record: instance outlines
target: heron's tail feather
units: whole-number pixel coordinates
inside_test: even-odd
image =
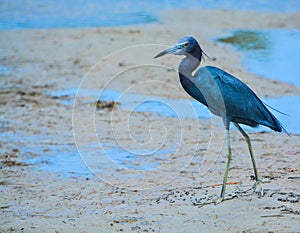
[[[276,131],[281,132],[283,132],[290,136],[290,133],[284,128],[282,123],[268,110],[272,119],[273,123],[271,128]],[[276,109],[265,103],[264,104],[264,105],[273,110],[283,115],[288,116],[289,116],[289,115],[282,112]]]
[[[269,105],[264,102],[263,101],[264,105],[265,105],[269,108],[283,115],[291,117],[291,116],[285,113],[280,111],[277,109],[276,109]]]

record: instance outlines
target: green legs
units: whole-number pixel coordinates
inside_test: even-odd
[[[258,173],[256,164],[255,159],[253,153],[251,142],[249,137],[245,131],[236,123],[234,123],[234,124],[243,136],[244,137],[246,142],[248,146],[248,149],[250,154],[253,167],[256,181],[253,187],[254,191],[258,193],[260,193],[261,196],[263,196],[263,190],[261,184],[261,180],[259,179],[259,175]]]
[[[230,134],[229,129],[230,128],[226,129],[226,140],[227,144],[228,152],[226,160],[226,166],[223,181],[220,197],[217,202],[220,202],[224,200],[226,187],[228,174],[230,163],[232,155],[232,153],[230,143]]]
[[[234,124],[243,136],[248,146],[248,148],[251,158],[253,166],[255,177],[256,181],[253,187],[253,188],[255,192],[259,192],[262,197],[263,195],[263,190],[261,184],[261,182],[259,178],[255,160],[253,153],[251,142],[249,137],[245,131],[236,123],[234,123]],[[216,200],[216,203],[219,203],[223,201],[224,200],[226,187],[228,174],[230,163],[230,162],[232,155],[231,147],[230,142],[230,137],[229,126],[228,129],[226,127],[226,140],[227,144],[228,152],[226,160],[226,166],[223,181],[220,197],[220,198]]]
[[[241,133],[245,139],[246,143],[247,143],[248,147],[252,162],[255,176],[256,181],[258,181],[258,173],[257,169],[256,164],[253,153],[251,142],[249,137],[243,129],[236,123],[234,123],[234,124]]]

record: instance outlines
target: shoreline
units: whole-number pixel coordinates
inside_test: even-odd
[[[184,35],[194,35],[199,41],[202,47],[211,57],[216,58],[216,61],[205,60],[201,65],[213,65],[221,68],[236,76],[247,84],[261,97],[274,97],[299,95],[300,91],[300,87],[269,78],[266,78],[250,72],[242,65],[243,53],[234,50],[230,45],[219,45],[211,39],[216,38],[227,31],[240,28],[245,29],[288,28],[300,29],[300,14],[267,14],[251,12],[242,12],[215,10],[216,11],[202,10],[190,10],[188,14],[186,10],[164,11],[164,23],[158,24],[135,25],[131,27],[114,27],[70,29],[50,29],[40,30],[36,29],[20,31],[2,31],[3,38],[2,42],[5,46],[6,41],[10,41],[15,50],[25,61],[13,56],[3,56],[3,64],[21,64],[30,61],[38,63],[46,62],[49,64],[39,64],[42,66],[37,70],[43,70],[46,72],[59,69],[64,70],[66,75],[73,74],[77,75],[75,87],[79,85],[81,79],[92,66],[106,57],[123,49],[131,46],[147,44],[170,44],[175,43],[178,38]],[[220,14],[225,20],[220,25],[219,21],[214,22],[207,27],[195,26],[190,24],[182,30],[175,25],[180,25],[179,21],[200,21],[205,19],[210,23],[209,15]],[[159,46],[158,50],[153,50],[153,54],[149,54],[147,62],[160,65],[166,65],[177,69],[179,58],[169,58],[169,62],[152,60],[152,56],[161,48]],[[40,52],[29,46],[27,48],[12,38],[17,34],[21,40],[28,41],[36,41],[37,47],[41,46],[46,50]],[[171,85],[176,85],[178,80],[171,75],[166,75],[161,81],[170,80]],[[57,57],[56,50],[67,48],[68,54],[64,54]],[[124,69],[132,67],[135,63],[127,64],[123,61],[119,61],[124,65]],[[247,23],[256,15],[257,22]],[[152,34],[154,36],[151,40],[144,36]],[[157,95],[164,96],[164,91],[160,90]],[[99,86],[105,85],[102,80],[98,80]],[[173,15],[179,15],[172,23]],[[49,54],[49,59],[44,57],[45,52]],[[175,94],[166,97],[177,98]],[[108,75],[113,76],[117,72],[112,72]],[[39,77],[35,79],[45,81]],[[235,20],[235,18],[241,18],[241,20]],[[58,67],[59,63],[63,67]],[[75,47],[76,52],[72,51]],[[262,83],[258,86],[257,87],[257,83]],[[230,53],[230,59],[227,58]],[[168,25],[168,29],[164,28]],[[25,76],[21,74],[18,76]]]

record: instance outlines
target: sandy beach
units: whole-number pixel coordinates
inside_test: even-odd
[[[113,90],[133,94],[172,99],[189,99],[180,86],[176,69],[181,58],[174,56],[153,60],[153,56],[185,35],[192,35],[198,39],[205,52],[215,59],[207,59],[201,64],[220,67],[237,76],[248,85],[261,97],[300,96],[300,87],[263,77],[249,72],[242,66],[243,54],[235,51],[231,47],[214,43],[213,39],[233,29],[272,29],[277,28],[300,29],[300,14],[261,13],[244,11],[216,10],[174,10],[161,12],[162,23],[134,26],[109,28],[28,30],[8,30],[0,32],[1,66],[9,67],[9,71],[1,76],[0,102],[1,110],[0,184],[1,193],[0,203],[0,232],[7,232],[300,232],[300,190],[299,186],[300,170],[300,135],[269,132],[249,132],[265,192],[263,198],[247,191],[254,184],[252,167],[246,144],[239,132],[233,129],[231,134],[233,153],[226,198],[230,199],[218,205],[200,205],[204,201],[219,194],[225,166],[224,130],[218,120],[164,117],[147,112],[138,112],[134,114],[117,104],[113,107],[106,102],[96,104],[98,96],[80,95],[80,90]],[[124,168],[103,155],[94,154],[113,141],[120,148],[131,149],[142,148],[166,151],[143,158],[150,163],[162,165],[156,169],[140,170]],[[63,173],[40,168],[43,166],[51,166],[48,156],[65,156],[70,169]],[[91,172],[81,173],[71,166],[73,159],[80,160],[80,154]],[[79,94],[54,94],[79,89]],[[143,161],[138,161],[130,166],[140,167]],[[212,129],[213,122],[217,126]]]

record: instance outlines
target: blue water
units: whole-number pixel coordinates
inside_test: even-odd
[[[90,97],[92,102],[98,97],[103,101],[115,101],[119,102],[118,107],[130,112],[151,112],[163,117],[170,117],[184,119],[184,118],[195,119],[207,119],[211,117],[211,115],[207,108],[196,100],[186,99],[170,99],[162,97],[133,94],[126,94],[113,90],[89,90],[81,89],[78,94],[76,88],[59,91],[54,93],[49,93],[49,95],[56,97],[65,97],[61,99],[61,103],[70,105],[74,103],[75,94],[80,97]],[[287,97],[269,98],[262,99],[263,102],[272,107],[286,114],[284,115],[271,109],[270,110],[282,123],[286,130],[290,133],[300,134],[300,126],[299,122],[300,116],[299,106],[300,100],[300,96],[285,96]],[[261,126],[255,129],[245,126],[245,129],[260,132],[271,131],[268,127]]]
[[[229,35],[217,39],[219,42],[231,44],[235,49],[244,53],[246,58],[243,61],[243,65],[250,71],[268,78],[278,80],[300,86],[300,68],[299,70],[300,62],[299,58],[300,50],[300,30],[274,29],[270,30],[237,30],[229,33]]]
[[[159,161],[164,161],[164,159],[168,159],[176,150],[176,148],[169,150],[156,150],[152,153],[148,153],[148,150],[144,149],[146,150],[139,149],[134,153],[119,147],[113,147],[111,148],[104,148],[104,151],[107,156],[113,161],[120,166],[128,169],[139,170],[153,170],[157,168],[161,165]]]
[[[68,176],[77,175],[88,177],[94,176],[84,163],[79,155],[77,149],[72,146],[73,150],[70,150],[70,145],[64,146],[66,145],[55,145],[51,146],[47,145],[47,149],[45,153],[45,147],[36,147],[29,149],[27,149],[28,153],[32,153],[37,155],[26,160],[26,163],[34,165],[38,165],[37,169],[40,169],[58,173],[64,176]]]
[[[284,1],[280,0],[266,1],[262,0],[248,1],[233,0],[229,1],[217,0],[204,0],[200,1],[194,0],[181,1],[175,0],[163,0],[141,1],[125,0],[127,1],[111,0],[68,0],[64,1],[54,0],[1,0],[0,7],[0,29],[51,28],[74,28],[83,27],[118,26],[142,24],[160,22],[161,20],[158,15],[159,11],[173,9],[195,9],[199,8],[208,9],[250,10],[268,12],[300,12],[300,1],[296,0],[288,0]]]
[[[2,133],[0,137],[4,137],[11,143],[17,142],[24,138],[29,141],[27,145],[25,142],[24,148],[19,148],[24,154],[26,163],[37,165],[35,168],[57,173],[63,176],[81,176],[89,178],[94,175],[85,165],[74,145],[63,144],[57,145],[38,145],[41,140],[41,135],[27,136],[11,134]],[[121,102],[118,107],[128,111],[141,112],[150,112],[162,117],[170,117],[175,118],[180,117],[182,121],[186,118],[197,119],[209,118],[211,116],[207,109],[201,104],[194,100],[184,99],[175,100],[166,98],[151,96],[144,96],[133,94],[122,95],[120,92],[113,90],[102,91],[101,100],[117,100]],[[103,151],[94,150],[92,145],[91,148],[96,154],[95,156],[100,156],[96,153],[103,153],[107,156],[119,166],[129,169],[138,170],[149,170],[156,169],[161,165],[160,162],[164,159],[168,159],[177,148],[160,149],[150,154],[148,149],[137,148],[133,151],[125,150],[115,145],[107,145],[103,145]],[[271,110],[283,124],[289,133],[293,133],[300,134],[300,129],[299,118],[300,120],[299,106],[300,96],[293,97],[270,98],[263,100],[265,103],[290,115],[286,116]],[[78,89],[74,88],[60,91],[53,93],[47,93],[51,96],[55,96],[65,105],[72,105]],[[99,91],[87,90],[81,89],[79,95],[88,101],[89,98],[94,101],[99,95]],[[247,130],[259,132],[272,130],[265,127],[261,127],[254,129],[247,127],[243,127]],[[29,146],[31,142],[37,142],[36,144]],[[220,125],[220,131],[224,129]],[[46,139],[41,141],[47,141],[47,135]]]
[[[83,97],[87,103],[96,104],[95,100],[99,98],[103,101],[118,101],[119,105],[117,107],[127,111],[129,115],[133,112],[150,112],[156,114],[160,117],[173,118],[179,117],[182,121],[186,118],[195,119],[203,119],[212,117],[206,107],[194,100],[186,99],[175,100],[162,97],[131,94],[126,94],[113,90],[97,90],[81,89],[78,94],[76,88],[72,88],[52,93],[47,94],[56,98],[64,105],[73,105],[76,93],[78,97]],[[93,144],[90,149],[95,153],[95,156],[99,157],[99,153],[104,154],[119,166],[129,169],[146,171],[156,169],[161,165],[160,162],[168,158],[177,150],[174,148],[160,149],[150,152],[149,148],[136,148],[133,150],[124,149],[117,145],[109,144],[103,144],[103,151],[93,149]],[[39,148],[35,146],[34,150],[35,154],[43,154],[46,156],[38,156],[29,160],[29,163],[38,165],[38,169],[43,169],[69,176],[74,175],[86,176],[89,177],[93,175],[84,164],[77,152],[71,150],[69,145],[63,146],[58,146],[48,147],[47,152],[43,151],[43,147]],[[283,115],[270,109],[273,113],[282,123],[289,133],[300,134],[300,126],[299,122],[300,117],[300,113],[298,109],[298,104],[300,100],[300,96],[291,96],[287,97],[273,98],[262,99],[265,103],[290,115],[290,116]],[[266,127],[261,127],[254,129],[245,126],[246,130],[259,132],[272,131]],[[224,129],[220,124],[220,131]],[[61,154],[62,150],[66,153]]]

